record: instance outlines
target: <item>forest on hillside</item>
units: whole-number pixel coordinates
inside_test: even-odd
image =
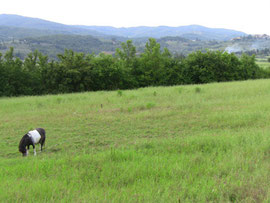
[[[48,59],[58,60],[57,54],[63,54],[65,49],[71,49],[75,52],[82,52],[86,54],[97,54],[102,53],[115,55],[116,49],[121,48],[121,43],[130,39],[124,38],[104,38],[85,35],[87,36],[77,35],[47,35],[49,36],[29,37],[18,39],[14,39],[7,41],[0,41],[0,52],[3,54],[8,51],[12,46],[14,49],[14,55],[22,59],[26,58],[28,54],[37,50],[50,58]],[[208,50],[217,51],[217,50],[230,52],[240,56],[245,53],[251,56],[253,54],[260,57],[270,56],[270,39],[260,39],[252,37],[245,37],[237,40],[225,41],[218,41],[212,40],[208,41],[200,40],[192,40],[177,36],[173,37],[164,37],[155,40],[160,44],[161,49],[167,48],[172,55],[182,55],[186,56],[191,53],[199,50],[205,52]],[[136,38],[132,40],[138,54],[143,54],[148,38]]]

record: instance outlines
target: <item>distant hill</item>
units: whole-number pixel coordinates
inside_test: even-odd
[[[45,32],[43,35],[50,34],[72,34],[87,35],[102,36],[104,35],[94,30],[85,29],[81,28],[77,28],[72,26],[62,24],[49,21],[36,18],[33,18],[16,15],[5,14],[1,14],[0,17],[0,26],[2,26],[7,27],[11,29],[18,28],[31,29],[31,32],[28,33],[31,34],[34,30],[35,28],[36,32],[42,31]],[[26,30],[24,31],[28,31],[30,30]],[[0,35],[2,34],[0,31]],[[21,31],[23,30],[18,30]]]
[[[181,36],[193,40],[216,40],[220,41],[229,40],[236,37],[242,36],[246,36],[247,34],[243,32],[232,30],[226,29],[208,28],[203,26],[197,25],[188,25],[190,26],[170,27],[166,26],[150,27],[140,26],[142,27],[119,28],[112,27],[108,26],[73,26],[78,28],[85,29],[94,30],[100,33],[114,35],[131,38],[145,37],[149,37],[158,38],[169,36]]]
[[[14,39],[7,41],[0,41],[0,52],[5,53],[10,47],[14,47],[15,55],[23,59],[30,51],[38,50],[47,55],[52,59],[56,59],[57,54],[63,53],[65,49],[71,49],[76,52],[93,53],[98,54],[102,52],[110,54],[114,54],[116,49],[121,47],[122,41],[112,38],[104,39],[92,36],[74,35],[67,35],[59,34],[57,35],[53,35],[33,37],[27,37],[19,39]],[[167,36],[156,40],[160,45],[162,50],[167,47],[172,54],[182,54],[186,55],[197,50],[205,51],[206,49],[211,50],[225,50],[229,52],[234,52],[241,54],[240,52],[248,52],[252,54],[260,54],[269,55],[270,43],[270,39],[256,38],[249,36],[241,38],[237,38],[227,41],[218,41],[212,40],[208,41],[200,40],[191,40],[181,37]],[[145,49],[145,45],[149,38],[135,38],[131,40],[136,47],[138,53],[142,53]]]
[[[55,59],[57,54],[61,53],[66,49],[71,49],[77,52],[92,53],[98,53],[103,52],[113,54],[117,48],[121,47],[121,43],[131,39],[136,47],[138,53],[142,53],[144,49],[149,37],[154,37],[161,46],[161,49],[168,48],[172,54],[182,54],[186,55],[192,52],[199,50],[205,51],[206,49],[213,50],[225,50],[229,52],[237,52],[235,53],[247,52],[268,55],[270,47],[270,37],[266,35],[248,35],[242,32],[225,29],[216,29],[195,25],[176,27],[158,26],[160,27],[141,27],[117,28],[106,26],[71,26],[35,18],[31,18],[15,15],[2,14],[0,17],[0,52],[5,53],[10,47],[14,47],[16,56],[23,58],[30,52],[37,49],[51,58]]]
[[[14,27],[4,26],[0,26],[0,40],[4,41],[16,39],[20,39],[28,37],[37,37],[41,36],[50,35],[63,34],[63,32],[59,30],[60,31],[54,30],[44,30],[29,28]]]
[[[164,26],[154,27],[148,27],[144,26],[136,27],[122,28],[118,28],[107,26],[74,26],[57,23],[36,18],[25,17],[17,15],[1,14],[0,17],[0,26],[11,27],[32,29],[32,32],[28,33],[34,33],[33,29],[41,30],[45,31],[44,35],[49,34],[66,34],[87,35],[100,36],[98,37],[114,36],[132,38],[151,37],[155,38],[159,38],[169,36],[181,36],[193,40],[218,40],[220,41],[229,40],[233,38],[247,35],[243,32],[233,30],[225,29],[208,28],[203,26],[198,25],[194,25],[175,27]],[[0,36],[3,35],[0,30]]]
[[[63,53],[65,49],[71,49],[76,52],[91,53],[98,54],[102,52],[112,54],[115,52],[116,48],[120,48],[121,44],[121,41],[109,40],[100,39],[92,36],[72,35],[48,35],[50,36],[31,37],[13,40],[6,42],[0,42],[0,52],[5,53],[10,47],[14,47],[15,56],[21,58],[25,58],[29,52],[34,52],[32,51],[38,50],[44,54],[49,56],[52,59],[56,59],[58,54]]]
[[[240,52],[248,52],[253,50],[260,51],[270,49],[270,36],[263,34],[265,35],[250,35],[242,37],[238,37],[231,40],[229,45],[227,46],[225,50],[230,53],[233,52],[235,53]]]
[[[91,36],[69,35],[50,35],[52,36],[47,36],[32,38],[27,38],[23,39],[24,42],[30,45],[32,51],[33,50],[38,50],[51,57],[53,57],[60,53],[61,53],[66,49],[71,49],[76,52],[92,53],[96,53],[97,54],[101,52],[113,53],[116,49],[116,48],[120,48],[120,41],[105,40],[101,40],[97,38]]]

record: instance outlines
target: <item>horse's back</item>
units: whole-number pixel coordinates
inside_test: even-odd
[[[41,128],[36,128],[36,129],[42,137],[45,136],[46,132],[45,133],[45,129]]]
[[[33,130],[28,132],[29,137],[31,137],[33,143],[35,144],[39,143],[39,142],[41,138],[41,137],[40,133],[36,130]]]

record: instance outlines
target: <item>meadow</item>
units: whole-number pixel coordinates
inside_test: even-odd
[[[269,55],[268,57],[260,58],[256,58],[256,64],[258,64],[261,68],[266,69],[270,69],[270,62],[268,62]]]
[[[122,91],[105,91],[57,95],[0,98],[0,202],[191,202],[270,202],[270,80],[254,80],[248,81],[165,87],[153,87]],[[28,157],[24,158],[18,151],[18,145],[21,138],[27,131],[37,127],[46,128],[47,136],[45,151],[34,156],[32,147]]]

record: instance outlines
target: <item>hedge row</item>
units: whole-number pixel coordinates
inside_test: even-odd
[[[167,49],[161,50],[159,45],[156,40],[150,38],[146,44],[144,52],[137,56],[135,48],[130,40],[122,44],[122,48],[117,50],[115,56],[102,54],[97,55],[91,54],[76,53],[71,50],[67,50],[62,54],[58,54],[58,61],[50,61],[48,57],[37,51],[31,53],[23,60],[14,57],[12,48],[2,56],[0,53],[0,96],[36,95],[75,92],[105,90],[126,89],[130,89],[149,86],[191,84],[199,84],[204,83],[252,79],[269,77],[269,73],[259,67],[255,62],[255,56],[251,56],[243,55],[239,58],[232,54],[220,51],[208,51],[205,53],[198,51],[191,54],[184,58],[174,58]]]

